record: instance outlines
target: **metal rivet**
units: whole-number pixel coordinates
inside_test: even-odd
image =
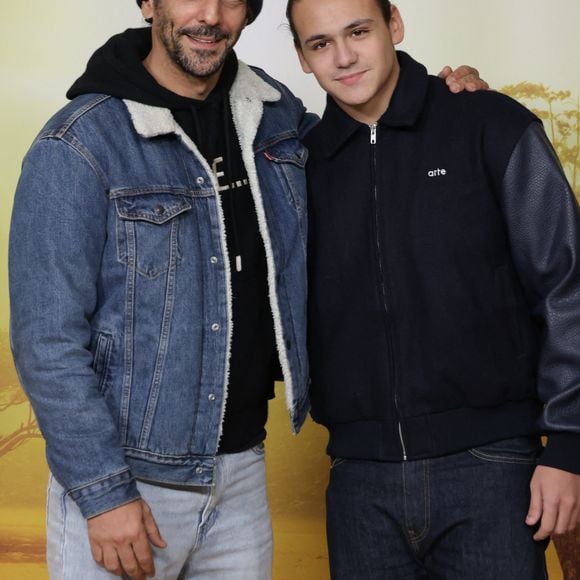
[[[210,262],[213,264],[217,264],[218,262],[218,258],[216,256],[212,256],[210,259]]]
[[[214,323],[211,328],[212,328],[213,331],[218,331],[220,329],[220,325],[216,323]]]
[[[215,401],[216,399],[216,398],[215,394],[210,394],[208,397],[209,400],[211,401]]]
[[[205,179],[203,177],[199,176],[196,180],[197,184],[201,185],[205,183]]]

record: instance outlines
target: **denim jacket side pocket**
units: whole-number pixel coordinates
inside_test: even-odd
[[[92,367],[97,377],[99,393],[105,393],[110,383],[109,376],[109,368],[113,344],[113,337],[109,334],[102,332],[97,332],[92,341],[91,349],[93,353],[93,360]]]

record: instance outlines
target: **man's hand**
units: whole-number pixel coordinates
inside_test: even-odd
[[[533,538],[538,541],[543,540],[553,534],[558,535],[571,531],[580,523],[580,475],[573,474],[562,470],[540,465],[536,469],[530,483],[531,493],[531,500],[526,522],[529,526],[533,526],[540,522],[540,526]]]
[[[119,507],[88,520],[88,531],[91,550],[94,560],[112,574],[119,576],[125,574],[134,580],[142,580],[155,574],[154,562],[150,543],[159,548],[165,548],[166,544],[161,536],[149,506],[142,500],[138,500]]]
[[[489,89],[488,83],[480,78],[478,70],[472,67],[463,64],[454,71],[451,67],[447,66],[440,72],[438,76],[443,79],[444,79],[451,92],[456,93],[466,90],[469,92],[474,92],[480,90],[485,90]]]

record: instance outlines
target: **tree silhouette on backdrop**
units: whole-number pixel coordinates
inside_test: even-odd
[[[37,423],[27,398],[20,385],[12,359],[9,344],[8,333],[0,332],[0,417],[18,407],[23,407],[24,419],[20,421],[16,428],[7,433],[0,432],[0,458],[32,439],[40,438],[41,436]]]
[[[542,84],[525,82],[504,86],[501,91],[516,99],[533,111],[544,123],[547,133],[559,157],[568,178],[576,194],[580,199],[580,95],[574,98],[570,90],[556,91]]]

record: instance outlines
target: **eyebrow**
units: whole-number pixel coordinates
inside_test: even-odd
[[[362,25],[368,24],[374,21],[372,18],[367,18],[365,19],[359,19],[354,21],[345,27],[343,30],[348,31],[352,30]],[[329,36],[326,34],[316,34],[318,35],[313,35],[305,39],[304,43],[309,44],[326,38]]]

